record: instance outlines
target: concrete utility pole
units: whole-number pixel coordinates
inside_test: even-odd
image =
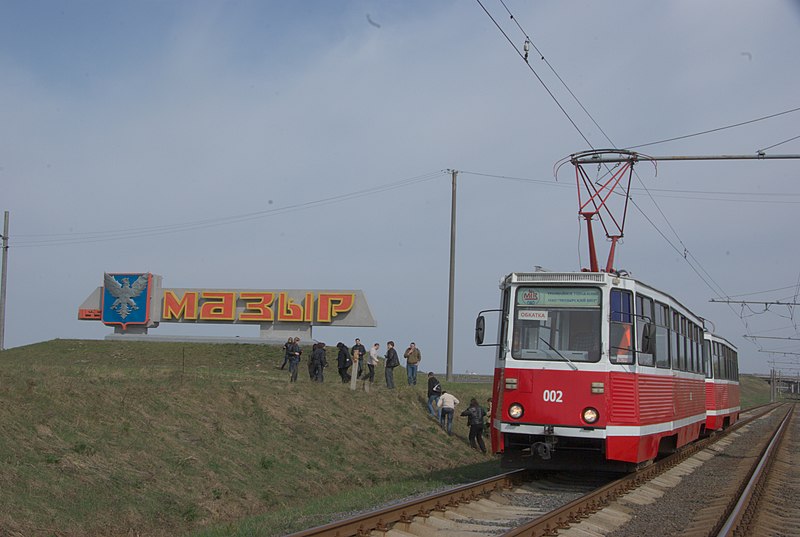
[[[6,292],[7,278],[7,263],[8,245],[9,223],[9,211],[4,211],[4,230],[2,236],[2,276],[0,280],[0,351],[5,349],[4,343],[5,321]]]
[[[453,379],[453,335],[454,313],[454,293],[455,271],[455,254],[456,232],[456,205],[457,177],[458,171],[451,169],[452,175],[451,219],[450,256],[449,289],[447,343],[447,359],[446,380],[451,383]]]

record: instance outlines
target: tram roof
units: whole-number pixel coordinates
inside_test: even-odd
[[[667,300],[675,304],[690,315],[699,320],[705,330],[705,318],[696,314],[672,295],[629,276],[617,273],[595,272],[559,272],[538,271],[534,272],[514,272],[507,275],[501,282],[501,288],[510,284],[541,283],[559,284],[610,285],[618,285],[623,280],[633,283],[633,287],[638,290],[639,287],[650,291],[649,296],[662,302]]]
[[[711,332],[705,332],[705,338],[713,341],[715,340],[724,343],[738,353],[738,348],[727,339]]]

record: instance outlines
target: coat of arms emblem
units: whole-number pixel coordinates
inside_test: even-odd
[[[147,324],[149,320],[150,286],[151,277],[150,273],[138,274],[113,274],[105,273],[102,312],[102,320],[106,325],[118,324],[124,327],[129,324]]]

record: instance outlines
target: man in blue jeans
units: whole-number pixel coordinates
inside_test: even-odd
[[[416,385],[418,365],[421,360],[421,352],[416,347],[414,342],[411,342],[409,346],[404,353],[404,357],[407,361],[407,367],[406,365],[408,380],[408,385]]]
[[[456,405],[459,404],[459,400],[445,390],[443,390],[438,402],[438,406],[441,412],[440,424],[443,429],[445,429],[448,435],[452,435],[452,425]]]
[[[438,409],[438,400],[441,394],[441,386],[439,382],[435,377],[433,372],[428,372],[428,400],[427,404],[430,415],[439,421],[440,417]]]

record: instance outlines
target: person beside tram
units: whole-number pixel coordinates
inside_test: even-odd
[[[474,449],[479,449],[484,454],[488,453],[483,439],[484,423],[484,419],[486,415],[486,411],[479,404],[476,398],[472,398],[469,407],[460,414],[468,418],[469,432],[469,438],[470,446]]]
[[[446,431],[449,436],[452,436],[452,425],[455,411],[455,407],[461,402],[456,397],[444,390],[443,389],[441,395],[439,398],[437,405],[440,411],[440,426]]]

